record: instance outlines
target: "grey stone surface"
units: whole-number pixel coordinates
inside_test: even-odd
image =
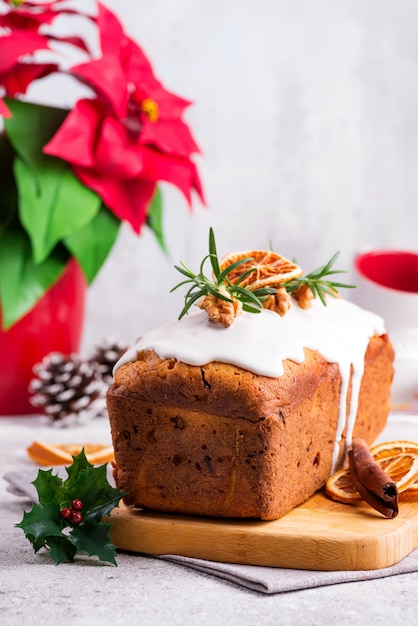
[[[313,626],[331,623],[339,625],[372,623],[377,626],[396,623],[417,624],[418,573],[356,583],[347,583],[268,596],[260,593],[249,591],[229,582],[184,567],[145,556],[124,553],[118,555],[118,566],[103,565],[87,558],[77,558],[76,563],[55,566],[45,552],[35,554],[21,531],[13,526],[22,518],[23,501],[6,491],[6,482],[0,481],[0,518],[1,540],[0,573],[0,623],[5,626],[66,624],[76,625],[139,623],[143,626],[225,625],[250,626],[259,624],[272,625]],[[109,435],[106,420],[98,420],[87,426],[58,431],[42,425],[37,417],[0,419],[0,476],[11,469],[29,466],[25,448],[35,439],[53,442],[88,441],[107,442]],[[397,437],[417,438],[418,418],[393,418],[385,434],[385,439]]]

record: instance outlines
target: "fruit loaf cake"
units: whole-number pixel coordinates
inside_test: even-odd
[[[263,307],[259,312],[235,311],[233,323],[225,326],[215,322],[205,310],[184,316],[147,333],[118,361],[107,400],[115,457],[114,475],[119,489],[126,493],[125,504],[161,511],[188,514],[273,520],[281,517],[322,487],[331,473],[340,466],[353,436],[363,437],[370,445],[385,426],[389,408],[390,387],[393,374],[393,350],[382,319],[341,298],[327,297],[326,307],[320,298],[313,298],[307,307],[301,308],[293,294],[284,315]],[[260,298],[267,294],[259,291]]]

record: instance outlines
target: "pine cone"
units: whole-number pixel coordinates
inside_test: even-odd
[[[54,425],[65,426],[77,423],[83,423],[105,412],[105,400],[106,386],[96,369],[88,362],[75,355],[68,357],[59,353],[50,353],[39,363],[34,366],[33,370],[37,377],[31,380],[29,387],[29,392],[35,394],[29,398],[32,405],[39,408],[49,419]]]
[[[122,341],[112,338],[106,338],[97,346],[96,346],[89,360],[99,373],[106,385],[109,386],[113,383],[113,367],[122,355],[127,351],[128,347]]]

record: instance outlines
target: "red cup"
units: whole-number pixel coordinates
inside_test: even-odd
[[[384,320],[389,331],[411,329],[418,329],[418,253],[410,251],[398,250],[373,250],[358,255],[354,261],[356,290],[353,290],[353,301],[363,307],[380,315]]]
[[[355,259],[355,266],[359,275],[368,280],[382,287],[392,289],[397,291],[413,293],[418,293],[418,253],[399,250],[381,250],[376,251],[372,251],[361,254]]]
[[[354,267],[356,274],[355,282],[357,289],[353,290],[353,299],[357,304],[378,314],[383,318],[390,335],[395,351],[395,370],[391,393],[391,407],[410,406],[415,400],[415,392],[418,386],[418,253],[401,250],[374,250],[359,255],[355,258]]]

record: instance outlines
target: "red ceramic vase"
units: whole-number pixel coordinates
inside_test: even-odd
[[[0,415],[26,415],[40,412],[29,403],[28,385],[33,376],[33,366],[40,361],[49,353],[54,351],[69,355],[79,350],[83,327],[86,289],[86,280],[80,267],[75,260],[71,259],[61,277],[38,302],[33,309],[7,331],[0,330]]]

